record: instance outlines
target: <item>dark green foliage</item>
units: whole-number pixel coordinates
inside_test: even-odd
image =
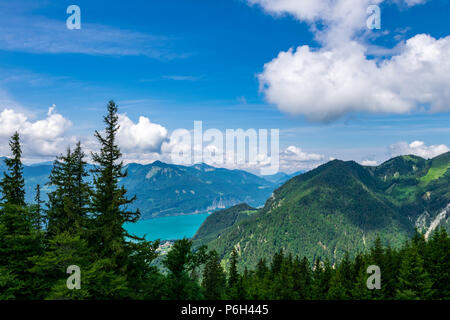
[[[209,255],[203,271],[202,286],[204,289],[204,298],[208,300],[219,300],[225,298],[226,282],[226,277],[223,269],[220,263],[220,259],[218,255],[215,251],[211,251]]]
[[[17,277],[13,272],[9,270],[5,267],[0,267],[0,300],[12,300],[20,297],[20,291],[24,285]]]
[[[73,152],[69,147],[67,153],[58,157],[55,161],[49,180],[48,186],[55,190],[48,194],[49,201],[48,202],[47,218],[48,220],[47,233],[50,237],[62,232],[67,231],[71,233],[78,231],[85,230],[87,221],[87,216],[89,208],[91,189],[86,181],[87,173],[85,168],[86,164],[84,160],[85,156],[81,149],[79,142]]]
[[[403,250],[401,264],[399,270],[397,292],[396,298],[401,299],[428,299],[432,297],[433,293],[431,287],[433,286],[430,278],[424,267],[424,260],[419,251],[420,250],[413,242],[411,245],[407,245]]]
[[[129,198],[125,197],[127,192],[123,186],[119,187],[119,180],[127,176],[127,172],[123,170],[123,162],[120,161],[121,153],[116,140],[116,136],[119,129],[118,121],[117,106],[113,101],[110,101],[107,107],[108,111],[103,121],[106,125],[104,138],[97,130],[95,136],[101,145],[100,152],[92,154],[93,161],[96,163],[96,167],[91,171],[94,173],[94,186],[95,190],[92,196],[92,213],[95,219],[93,221],[93,232],[91,235],[92,243],[101,254],[101,256],[113,260],[112,264],[119,269],[124,268],[126,263],[126,257],[129,253],[126,244],[126,237],[131,237],[126,231],[123,226],[125,222],[136,222],[140,216],[139,210],[135,211],[128,211],[127,206],[135,200],[135,197]]]
[[[33,265],[28,258],[42,253],[42,235],[40,231],[35,229],[35,225],[32,214],[29,208],[15,205],[5,204],[0,210],[0,268],[3,268],[2,274],[11,281],[17,281],[16,287],[21,289],[13,294],[15,298],[22,299],[34,297],[35,298],[40,297],[41,292],[36,292],[36,285],[40,280],[33,279],[33,275],[28,271]]]
[[[4,161],[7,167],[7,172],[4,172],[4,176],[0,183],[1,192],[3,196],[2,195],[2,199],[6,204],[17,205],[21,206],[25,204],[25,193],[24,189],[25,185],[23,175],[23,166],[21,160],[22,151],[21,150],[19,134],[16,132],[11,138],[9,142],[12,154],[12,158],[5,158]]]
[[[425,269],[432,281],[432,289],[434,293],[433,298],[439,298],[450,299],[450,237],[444,228],[442,228],[434,233],[430,240],[428,241],[425,253]]]
[[[381,299],[385,300],[396,299],[448,299],[449,282],[448,269],[448,251],[443,251],[449,244],[450,238],[444,229],[436,231],[432,239],[423,243],[423,255],[414,243],[414,239],[397,250],[381,246],[379,241],[366,253],[358,253],[353,260],[347,253],[340,263],[331,266],[327,258],[323,261],[317,258],[313,265],[305,258],[300,259],[278,252],[272,258],[271,268],[268,268],[263,260],[259,261],[254,271],[245,270],[242,276],[244,285],[243,291],[245,299],[309,299],[320,300],[324,299],[339,300],[347,299],[358,300]],[[370,275],[366,272],[370,265],[379,265],[381,272],[381,290],[375,289],[371,290],[367,288],[367,280]],[[428,273],[425,266],[430,266],[434,273]],[[438,262],[432,267],[431,259]]]
[[[238,260],[238,254],[235,248],[233,248],[230,258],[229,264],[227,284],[227,298],[231,300],[237,300],[241,298],[244,290],[242,283],[242,279],[238,272],[237,266]]]
[[[186,239],[182,240],[176,241],[163,262],[163,265],[168,269],[167,282],[167,292],[165,298],[168,299],[180,300],[191,299],[200,299],[202,296],[199,285],[195,278],[190,277],[190,272],[195,268],[196,256],[191,250],[192,242]]]

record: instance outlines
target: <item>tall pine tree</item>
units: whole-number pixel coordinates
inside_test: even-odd
[[[107,114],[104,118],[104,122],[106,126],[104,135],[97,131],[94,133],[100,145],[100,153],[92,153],[92,158],[96,165],[92,172],[94,175],[94,189],[92,200],[92,212],[95,218],[95,223],[93,237],[93,242],[102,257],[107,257],[112,260],[119,270],[124,269],[126,265],[126,261],[129,254],[126,238],[137,238],[128,234],[124,228],[124,223],[129,222],[136,222],[140,217],[140,211],[128,211],[127,206],[135,200],[135,197],[127,198],[125,186],[119,186],[119,181],[127,176],[127,172],[123,169],[123,162],[120,160],[122,155],[117,144],[117,134],[119,129],[118,118],[118,108],[114,101],[109,101],[107,108]]]
[[[48,196],[49,197],[47,215],[48,221],[47,236],[51,237],[66,231],[70,233],[81,233],[85,229],[87,221],[87,216],[90,204],[90,189],[89,185],[85,180],[88,174],[85,168],[86,164],[84,160],[85,156],[81,148],[80,142],[73,152],[69,147],[65,155],[60,155],[55,161],[49,179],[48,185],[54,188],[54,191],[50,192]]]
[[[25,206],[25,197],[23,171],[23,166],[21,160],[22,153],[21,149],[19,136],[17,132],[12,137],[9,144],[11,148],[12,157],[5,160],[8,172],[4,172],[4,177],[0,183],[0,187],[4,202],[0,209],[0,278],[12,282],[18,291],[9,290],[8,296],[21,299],[26,299],[39,298],[41,293],[36,291],[36,283],[38,282],[28,270],[33,266],[28,257],[41,254],[42,248],[41,233],[36,228],[34,216],[30,209]]]
[[[25,205],[25,192],[24,190],[25,184],[23,176],[23,166],[21,160],[22,152],[20,142],[20,138],[18,132],[15,132],[11,138],[9,143],[13,157],[5,159],[5,163],[7,167],[7,172],[4,172],[4,176],[0,183],[0,186],[2,194],[2,199],[6,204],[17,205]]]

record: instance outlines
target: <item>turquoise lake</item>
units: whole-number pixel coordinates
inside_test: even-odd
[[[166,240],[173,240],[192,237],[204,221],[209,216],[208,212],[203,214],[187,215],[164,217],[145,220],[141,220],[133,224],[126,224],[125,227],[129,233],[142,237],[145,235],[148,241],[152,241],[157,239]]]

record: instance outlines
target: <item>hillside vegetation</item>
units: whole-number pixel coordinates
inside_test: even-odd
[[[415,228],[428,235],[439,226],[449,227],[446,207],[450,202],[450,152],[433,159],[426,160],[416,156],[404,156],[394,158],[376,167],[364,167],[352,161],[348,162],[334,160],[311,171],[293,178],[277,189],[258,212],[223,230],[216,224],[215,238],[201,236],[204,229],[213,229],[216,222],[213,213],[205,222],[194,239],[194,243],[207,243],[209,248],[216,250],[226,262],[232,249],[236,248],[240,256],[241,266],[255,266],[260,258],[269,258],[281,249],[294,255],[305,256],[311,261],[327,258],[333,263],[340,261],[348,250],[352,257],[358,252],[366,251],[378,235],[384,244],[398,247],[413,234]]]

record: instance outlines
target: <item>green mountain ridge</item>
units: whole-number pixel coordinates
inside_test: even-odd
[[[200,245],[220,236],[220,234],[224,232],[231,227],[240,221],[250,216],[258,211],[257,209],[250,207],[247,203],[242,203],[229,208],[217,211],[213,214],[207,218],[208,222],[205,221],[194,236],[193,239],[194,241],[198,240],[195,245]]]
[[[362,166],[353,161],[334,160],[306,173],[292,178],[274,192],[262,209],[248,217],[237,222],[223,230],[215,230],[217,238],[205,241],[201,236],[194,237],[194,243],[206,243],[209,248],[216,250],[226,261],[233,247],[239,251],[241,264],[250,267],[254,267],[260,258],[268,259],[276,252],[281,249],[294,255],[305,256],[311,261],[316,258],[327,258],[334,263],[341,260],[346,251],[353,255],[370,247],[378,234],[384,243],[397,248],[412,235],[416,227],[428,235],[435,228],[442,226],[449,228],[448,220],[450,199],[450,152],[433,159],[426,160],[416,156],[404,156],[393,158],[376,167],[368,167]],[[202,235],[202,228],[214,229],[214,212],[204,223],[196,235]]]

